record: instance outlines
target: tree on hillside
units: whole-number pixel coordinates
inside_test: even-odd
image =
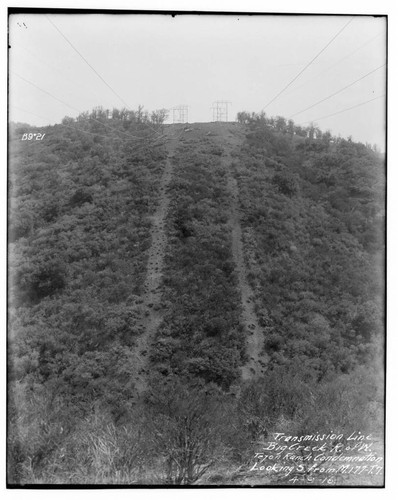
[[[191,485],[198,481],[218,460],[225,457],[225,449],[222,443],[222,436],[226,429],[225,423],[228,418],[223,405],[223,396],[217,388],[210,386],[202,386],[188,382],[184,382],[177,377],[173,377],[160,385],[149,397],[148,407],[149,409],[148,420],[150,434],[157,453],[164,457],[163,479],[166,484],[183,485]]]
[[[158,126],[163,125],[166,120],[168,117],[169,113],[167,109],[163,108],[163,109],[156,110],[151,113],[151,121],[154,125]]]
[[[247,124],[250,122],[251,118],[251,117],[250,113],[249,113],[245,111],[241,112],[238,112],[237,115],[237,121],[242,124]]]
[[[277,116],[275,122],[275,130],[278,132],[285,132],[286,130],[286,119],[281,116]]]

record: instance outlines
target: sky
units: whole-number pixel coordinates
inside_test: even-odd
[[[234,120],[238,111],[259,112],[263,110],[270,116],[282,115],[303,126],[313,121],[323,130],[330,130],[333,134],[376,145],[384,151],[385,135],[385,117],[386,35],[385,18],[368,16],[319,16],[265,15],[257,16],[189,15],[172,17],[164,15],[56,14],[18,14],[9,17],[9,115],[11,121],[25,122],[38,126],[60,122],[65,115],[73,117],[96,106],[136,109],[141,104],[148,110],[188,105],[188,122],[207,122],[213,120],[212,105],[217,100],[229,101],[229,121]],[[82,57],[70,45],[75,47]]]

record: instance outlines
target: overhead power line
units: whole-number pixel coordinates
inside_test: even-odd
[[[326,73],[338,65],[343,61],[347,59],[360,50],[371,43],[383,34],[385,32],[380,32],[375,36],[368,40],[340,59],[331,65],[319,72],[317,75],[297,86],[292,88],[287,94],[288,95],[293,93],[307,85]]]
[[[309,123],[314,122],[328,118],[345,112],[359,107],[386,96],[384,94],[374,98],[360,103],[351,107],[347,108],[344,109],[331,114],[316,118],[303,123]]]
[[[56,25],[50,18],[47,14],[46,17],[47,19],[64,39],[96,75],[113,93],[119,100],[123,103],[127,110],[130,110],[130,106],[126,102],[105,80],[89,62],[64,34]],[[155,135],[157,134],[161,135],[160,133],[148,124],[146,126],[153,131]]]
[[[300,111],[295,113],[289,117],[289,119],[310,109],[326,101],[342,92],[372,74],[386,65],[385,63],[377,68],[369,72],[358,79],[326,97],[320,100],[308,107]]]
[[[300,77],[314,62],[332,43],[346,28],[354,19],[354,17],[352,17],[332,38],[315,56],[284,88],[265,105],[263,109],[264,110],[272,103],[290,87],[290,85]]]
[[[41,91],[42,92],[48,95],[62,104],[76,112],[80,113],[80,110],[77,109],[60,99],[53,95],[47,91],[41,88],[34,83],[29,80],[28,80],[17,73],[13,71],[11,73],[15,75],[22,80]]]
[[[11,72],[21,79],[32,86],[59,102],[69,108],[80,114],[81,112],[80,110],[74,107],[62,100],[58,98],[49,92],[43,89],[34,83],[15,72]],[[92,120],[115,132],[121,133],[131,139],[131,138],[135,139],[144,140],[145,138],[139,136],[135,136],[126,132],[121,131],[110,126],[105,123],[100,121],[95,118],[89,118]]]
[[[62,32],[50,18],[47,14],[46,17],[47,19],[73,49],[81,58],[101,80],[113,93],[126,107],[127,108],[129,108],[128,104],[123,99],[105,80],[88,61],[72,43]]]
[[[34,51],[30,50],[19,43],[13,42],[12,47],[16,47],[23,50],[25,52],[31,57],[33,57],[43,65],[47,67],[52,71],[59,74],[65,79],[66,79],[70,82],[75,86],[81,90],[83,84],[88,90],[90,87],[90,93],[93,94],[93,88],[84,82],[78,82],[70,77],[70,74],[57,68],[51,64],[47,61],[37,55]],[[100,94],[96,93],[98,99],[99,95]],[[90,97],[94,100],[93,96]]]

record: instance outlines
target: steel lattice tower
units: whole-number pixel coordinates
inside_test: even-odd
[[[229,101],[219,100],[221,101],[217,101],[213,102],[212,111],[213,109],[213,122],[228,122],[228,105],[232,103]]]
[[[186,105],[180,105],[173,108],[172,107],[172,111],[173,123],[187,123],[188,121],[188,106]]]

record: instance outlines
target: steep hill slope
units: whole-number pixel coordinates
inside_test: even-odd
[[[9,476],[13,482],[118,482],[152,484],[162,481],[172,484],[217,483],[217,473],[229,484],[258,484],[259,479],[240,469],[251,460],[259,442],[273,432],[348,432],[352,426],[376,435],[382,448],[383,382],[382,370],[384,311],[384,160],[366,146],[326,135],[304,137],[261,116],[245,117],[246,124],[222,123],[162,126],[136,120],[131,117],[67,120],[62,125],[44,128],[45,139],[39,142],[21,141],[22,134],[30,130],[25,124],[13,132],[10,143],[9,308]],[[281,477],[265,477],[260,481],[280,483]],[[356,484],[350,474],[341,484]],[[194,464],[190,445],[196,449]]]

